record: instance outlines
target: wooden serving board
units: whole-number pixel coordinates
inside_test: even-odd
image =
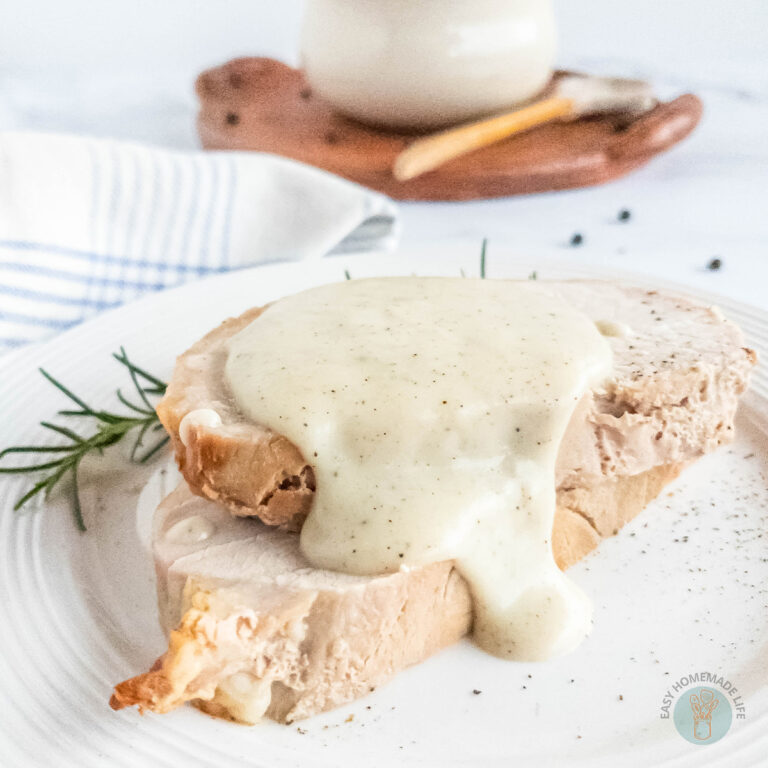
[[[597,185],[616,179],[641,166],[686,137],[700,121],[703,105],[695,95],[687,94],[664,104],[626,125],[611,116],[543,126],[452,161],[434,171],[407,182],[398,182],[391,173],[395,157],[414,137],[372,128],[341,116],[310,91],[301,71],[269,58],[240,58],[200,74],[195,85],[201,104],[197,127],[205,149],[265,151],[311,164],[401,200],[469,200]]]

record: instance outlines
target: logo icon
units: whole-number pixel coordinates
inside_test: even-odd
[[[720,702],[714,691],[709,689],[703,688],[698,696],[695,694],[690,694],[689,698],[691,707],[694,717],[694,738],[701,740],[706,740],[710,739],[712,735],[711,727],[712,711],[716,709]]]
[[[712,688],[701,687],[687,689],[679,698],[675,706],[673,718],[676,727],[681,736],[693,744],[702,745],[714,743],[722,738],[729,730],[732,720],[732,713],[730,704],[725,695]]]

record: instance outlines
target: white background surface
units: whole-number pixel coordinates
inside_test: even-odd
[[[588,70],[650,77],[664,96],[690,90],[704,98],[706,113],[700,128],[687,142],[628,178],[600,188],[468,204],[403,204],[403,245],[410,246],[459,239],[478,242],[484,235],[491,239],[490,273],[493,265],[493,245],[511,245],[524,256],[562,255],[581,263],[598,263],[656,274],[767,306],[768,261],[768,4],[763,0],[581,0],[556,0],[561,38],[560,64]],[[271,55],[296,63],[302,3],[298,0],[162,0],[100,0],[6,0],[0,6],[0,127],[62,130],[130,138],[179,147],[195,147],[193,79],[200,70],[237,55]],[[616,224],[616,211],[625,206],[633,210],[630,224]],[[586,243],[577,250],[565,245],[574,231],[582,232]],[[703,266],[715,255],[724,261],[720,273],[707,272]]]

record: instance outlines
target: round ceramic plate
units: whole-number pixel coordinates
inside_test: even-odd
[[[42,508],[14,514],[11,507],[26,486],[22,478],[3,479],[0,489],[0,762],[4,766],[283,766],[635,766],[758,766],[768,751],[768,376],[759,369],[739,414],[737,441],[694,464],[633,522],[570,571],[592,599],[596,610],[593,633],[574,654],[545,664],[503,663],[462,642],[403,674],[363,700],[289,727],[268,722],[251,728],[215,720],[187,706],[165,716],[112,711],[107,704],[113,684],[146,669],[163,650],[165,643],[156,623],[153,568],[136,523],[136,499],[155,467],[131,466],[119,449],[87,466],[82,485],[87,533],[76,531],[65,499],[56,496]],[[478,274],[475,248],[434,258],[362,256],[258,268],[194,283],[123,307],[38,346],[2,359],[0,379],[1,441],[3,446],[35,443],[44,438],[37,423],[64,406],[64,398],[36,373],[41,365],[91,403],[118,408],[113,391],[126,384],[124,372],[109,356],[122,345],[136,362],[164,378],[170,374],[175,356],[222,319],[299,289],[343,278],[345,267],[356,277],[387,274]],[[734,715],[730,730],[717,743],[688,741],[667,717],[694,674],[705,673],[738,690],[720,693]],[[592,277],[643,282],[630,276],[541,260],[530,264],[494,250],[494,277],[528,277],[535,268],[539,278]],[[752,343],[768,360],[768,312],[705,296],[741,325]]]

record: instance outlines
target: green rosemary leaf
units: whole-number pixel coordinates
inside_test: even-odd
[[[116,424],[127,419],[126,417],[103,411],[96,411],[88,412],[78,411],[62,410],[57,412],[58,415],[70,417],[90,418],[94,418],[108,425]]]
[[[77,443],[81,443],[85,441],[75,432],[67,428],[48,422],[40,422],[41,426],[58,433],[71,439]]]
[[[76,525],[81,532],[87,531],[82,512],[81,504],[79,496],[78,473],[79,462],[74,465],[72,469],[72,507]]]
[[[149,427],[151,426],[151,422],[146,422],[141,428],[135,441],[130,454],[130,460],[135,462],[136,458],[136,454],[139,448],[143,446],[143,439]]]
[[[0,474],[19,474],[35,472],[59,466],[64,459],[41,464],[22,467],[16,467],[4,468],[0,467]]]
[[[484,238],[482,242],[481,252],[480,259],[480,277],[485,280],[486,277],[486,258],[487,252],[488,238]]]
[[[83,401],[75,395],[67,388],[42,368],[38,369],[44,377],[71,400],[81,407],[82,410],[87,413],[92,413],[92,409]]]
[[[13,508],[14,512],[20,510],[22,506],[38,494],[47,486],[48,480],[45,478],[38,482],[26,493],[17,501]]]
[[[164,394],[167,388],[167,384],[158,378],[150,374],[143,369],[131,362],[128,358],[124,348],[120,347],[120,354],[113,353],[113,357],[126,367],[132,370],[139,376],[154,385],[154,394]],[[145,391],[153,391],[148,389]]]
[[[69,439],[71,443],[60,446],[14,446],[0,451],[0,460],[10,454],[61,455],[54,461],[47,461],[24,467],[0,467],[0,474],[24,474],[47,471],[16,503],[14,509],[18,510],[41,491],[47,498],[67,476],[71,476],[71,508],[76,525],[82,531],[86,531],[79,494],[78,471],[82,459],[90,454],[102,454],[105,449],[118,443],[132,430],[138,429],[138,434],[131,451],[131,459],[146,462],[170,440],[166,435],[142,456],[136,459],[148,431],[155,432],[163,428],[147,395],[162,395],[166,390],[166,384],[134,364],[121,346],[120,353],[112,356],[126,369],[137,392],[146,409],[132,402],[117,389],[118,400],[130,410],[131,414],[118,414],[105,410],[95,410],[63,384],[42,368],[40,372],[49,382],[81,409],[66,409],[58,412],[62,417],[95,419],[96,430],[87,438],[67,427],[47,421],[40,422],[42,427]],[[142,381],[147,382],[149,386],[143,386]]]
[[[155,412],[145,393],[138,380],[138,378],[133,366],[127,365],[127,368],[132,381],[141,399],[150,411]],[[124,351],[121,347],[121,352],[124,353]]]
[[[46,478],[45,477],[46,483],[44,496],[46,501],[47,501],[53,491],[66,472],[70,470],[71,466],[71,462],[67,462],[62,464],[60,468]]]
[[[18,446],[5,449],[0,452],[0,459],[7,455],[17,453],[59,453],[71,451],[72,446]]]
[[[87,415],[89,415],[107,424],[116,424],[126,419],[125,417],[113,414],[103,411],[95,411]]]
[[[155,410],[148,410],[140,407],[136,405],[131,402],[122,394],[121,390],[117,389],[117,396],[120,401],[129,408],[138,413],[146,415],[151,415]]]
[[[118,442],[137,424],[134,424],[118,431],[105,431],[98,434],[92,444],[94,446],[100,448],[105,448],[110,447]]]
[[[349,281],[350,279],[351,281],[351,276],[348,270],[346,269],[344,270],[345,280]]]
[[[170,439],[167,435],[162,439],[142,457],[139,459],[139,463],[145,463],[151,458],[169,442]]]

